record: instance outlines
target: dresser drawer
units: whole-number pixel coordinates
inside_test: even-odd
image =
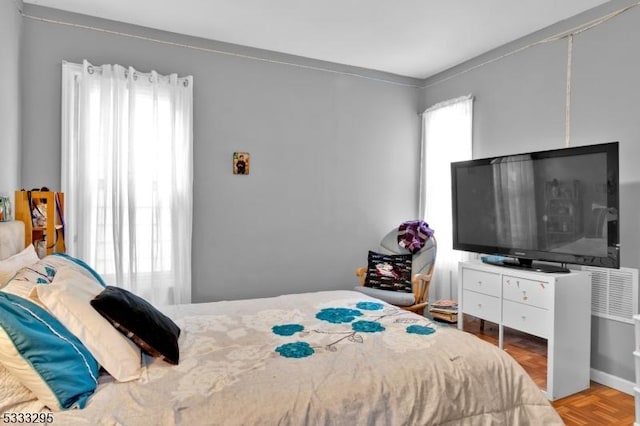
[[[551,309],[553,305],[553,285],[546,282],[526,279],[509,276],[503,276],[503,299],[510,300],[545,309]]]
[[[500,323],[500,299],[497,297],[487,295],[468,290],[463,291],[462,306],[462,311],[467,314],[496,323]]]
[[[500,297],[500,276],[497,274],[465,268],[462,273],[463,274],[462,281],[464,290],[471,290],[480,293],[497,297]]]
[[[551,312],[547,310],[507,300],[503,300],[503,306],[502,319],[503,325],[512,328],[544,338],[549,338],[552,323],[551,318]]]

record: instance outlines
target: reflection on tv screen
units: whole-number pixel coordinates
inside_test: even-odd
[[[585,256],[607,256],[608,245],[607,232],[608,222],[617,219],[617,210],[607,207],[608,180],[607,175],[606,153],[591,153],[586,155],[545,158],[533,160],[529,154],[504,157],[493,160],[490,164],[456,168],[457,233],[459,243],[515,249],[543,251]]]

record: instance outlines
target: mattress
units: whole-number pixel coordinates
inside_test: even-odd
[[[327,291],[270,298],[170,306],[161,309],[181,327],[179,365],[173,366],[157,358],[144,357],[145,366],[140,380],[118,384],[109,375],[101,375],[97,389],[84,409],[52,413],[55,424],[76,425],[253,425],[257,424],[308,425],[498,425],[563,424],[558,415],[528,375],[506,352],[472,335],[444,325],[438,325],[422,317],[353,291]]]

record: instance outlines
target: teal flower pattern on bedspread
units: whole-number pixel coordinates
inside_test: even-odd
[[[384,306],[382,303],[373,302],[369,302],[368,301],[364,302],[360,302],[355,305],[358,309],[374,311],[377,310],[382,310]]]
[[[315,352],[313,348],[306,342],[296,342],[294,343],[288,343],[280,346],[276,348],[276,352],[278,352],[281,356],[289,358],[302,358],[307,357],[311,355]]]
[[[276,334],[282,336],[291,336],[296,333],[304,330],[304,326],[297,324],[286,324],[284,325],[277,325],[272,328],[272,331]]]
[[[363,320],[352,323],[352,329],[357,332],[373,333],[377,332],[381,332],[386,329],[378,322],[372,321],[366,321]]]
[[[425,335],[429,335],[435,333],[435,329],[432,328],[427,326],[419,325],[415,324],[407,327],[406,332],[412,334]]]
[[[322,308],[314,317],[323,322],[316,327],[302,324],[281,324],[272,326],[272,332],[276,335],[284,338],[296,335],[297,338],[310,338],[315,337],[324,340],[321,345],[316,341],[313,346],[309,342],[297,341],[276,346],[275,351],[281,356],[287,358],[305,358],[319,352],[336,352],[339,344],[346,343],[365,343],[365,334],[382,333],[391,328],[397,332],[404,329],[406,337],[413,336],[429,336],[437,331],[426,317],[420,318],[409,312],[394,306],[372,301],[362,301],[355,303],[355,309],[348,307],[336,307]],[[330,323],[329,327],[324,323]],[[349,328],[344,327],[349,324]]]
[[[352,322],[355,318],[363,315],[361,311],[352,309],[344,308],[325,308],[316,314],[316,318],[325,321],[336,324]]]

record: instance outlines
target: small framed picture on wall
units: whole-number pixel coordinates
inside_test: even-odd
[[[248,175],[250,171],[250,154],[247,152],[234,152],[233,157],[233,173],[239,175]]]

